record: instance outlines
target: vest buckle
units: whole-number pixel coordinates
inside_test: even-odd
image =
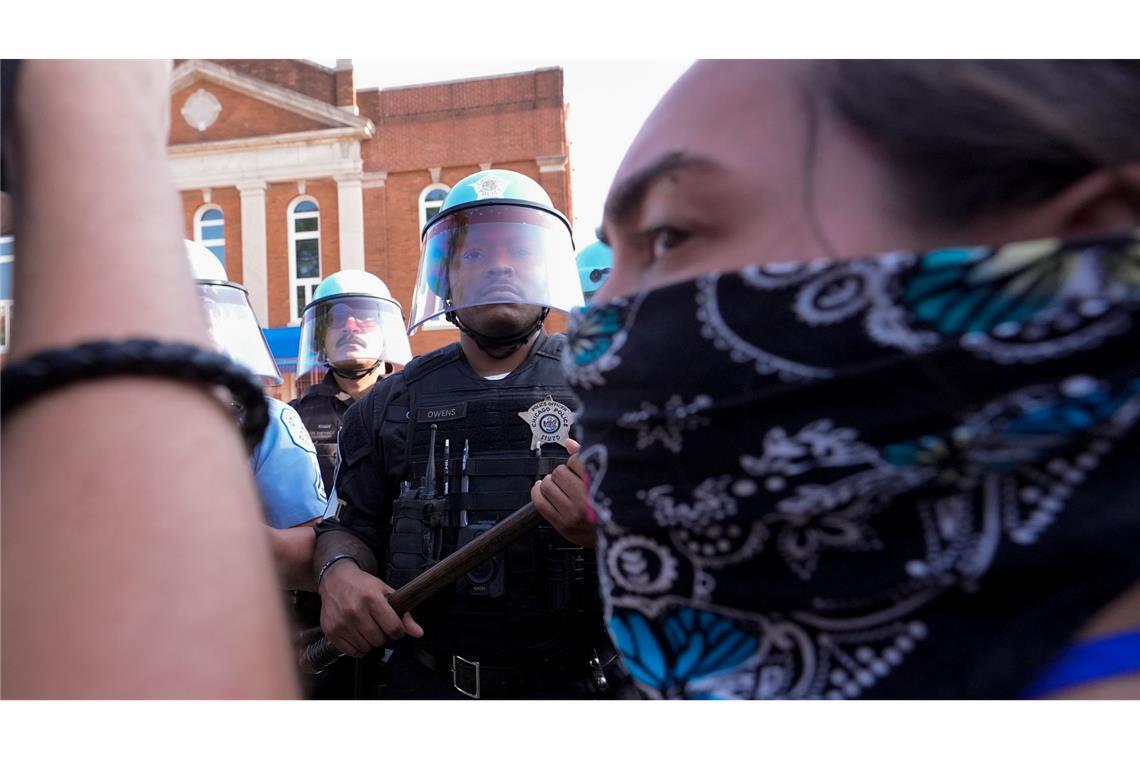
[[[476,699],[481,699],[480,666],[479,661],[471,661],[457,655],[451,655],[451,671],[453,679],[453,685],[455,689],[466,696]]]

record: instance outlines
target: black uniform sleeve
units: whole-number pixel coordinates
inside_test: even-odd
[[[383,382],[347,410],[340,433],[338,448],[338,466],[335,478],[334,496],[337,500],[336,515],[316,525],[318,536],[329,531],[342,530],[350,532],[366,544],[376,558],[378,566],[382,566],[390,530],[391,498],[383,441],[377,421],[382,421],[395,383]]]

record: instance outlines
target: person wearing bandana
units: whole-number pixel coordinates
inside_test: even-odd
[[[690,69],[661,101],[629,149],[607,198],[603,232],[616,257],[606,286],[572,319],[563,365],[579,400],[589,500],[599,519],[598,562],[608,627],[642,694],[659,698],[1009,698],[1051,696],[1140,697],[1140,510],[1136,508],[1140,357],[1140,63],[1101,61],[860,61],[852,62],[701,62]]]
[[[422,234],[423,254],[412,302],[410,332],[441,315],[460,329],[459,342],[417,358],[378,385],[346,412],[339,442],[339,464],[330,501],[337,514],[321,523],[313,567],[322,601],[321,628],[339,651],[374,662],[386,645],[395,645],[386,666],[385,698],[607,698],[621,693],[627,680],[602,624],[593,551],[596,533],[586,506],[576,442],[570,436],[577,403],[564,382],[560,363],[565,336],[546,334],[541,327],[549,312],[583,305],[569,224],[537,182],[516,172],[488,169],[457,182]],[[530,501],[549,522],[495,556],[411,614],[397,615],[384,597]],[[359,696],[376,697],[378,684],[360,678]]]

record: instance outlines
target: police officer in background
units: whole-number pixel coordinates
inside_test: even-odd
[[[576,255],[577,266],[584,299],[588,303],[605,282],[608,277],[613,265],[613,253],[611,248],[605,243],[599,240],[584,247]]]
[[[624,675],[601,624],[592,546],[596,540],[577,458],[567,459],[576,444],[565,439],[576,404],[559,371],[564,336],[548,336],[541,328],[550,310],[582,305],[569,224],[536,182],[515,172],[492,170],[470,175],[455,186],[422,234],[423,254],[413,301],[411,330],[442,314],[460,329],[460,341],[420,357],[376,387],[346,414],[340,440],[340,464],[330,502],[338,503],[337,516],[321,523],[314,566],[322,601],[322,628],[334,646],[357,658],[393,642],[397,645],[388,667],[388,698],[540,698],[611,697],[622,691]],[[531,497],[550,523],[519,541],[410,614],[396,615],[384,597],[527,502]]]
[[[405,366],[412,358],[402,308],[392,297],[387,286],[376,276],[362,270],[342,270],[324,279],[303,311],[297,370],[298,376],[325,371],[322,378],[289,403],[300,415],[315,443],[326,490],[331,491],[336,458],[337,438],[345,412],[379,380],[393,371],[393,365]]]
[[[284,403],[268,396],[269,426],[250,459],[262,501],[274,556],[283,586],[290,588],[312,588],[311,575],[308,571],[315,542],[312,526],[321,518],[326,506],[326,498],[313,443],[296,412]],[[210,336],[215,345],[267,385],[279,385],[282,380],[243,287],[228,280],[224,267],[209,249],[198,243],[186,241],[187,254],[205,312]],[[243,412],[236,407],[235,416]]]
[[[402,308],[392,297],[386,285],[376,276],[362,270],[342,270],[324,279],[303,311],[297,370],[299,376],[324,374],[290,404],[299,414],[315,444],[325,491],[331,491],[336,462],[337,440],[345,413],[353,403],[371,389],[376,382],[391,373],[394,365],[404,366],[412,359]],[[320,674],[301,678],[306,696],[317,699],[353,698],[356,690],[357,669],[352,660],[341,660]],[[301,630],[310,630],[319,627],[320,601],[315,593],[298,592],[293,602]],[[363,678],[374,670],[360,672]]]

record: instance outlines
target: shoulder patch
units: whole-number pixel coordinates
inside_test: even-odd
[[[280,417],[293,441],[298,447],[315,454],[316,449],[306,428],[297,412],[292,407],[286,406],[280,411]]]

